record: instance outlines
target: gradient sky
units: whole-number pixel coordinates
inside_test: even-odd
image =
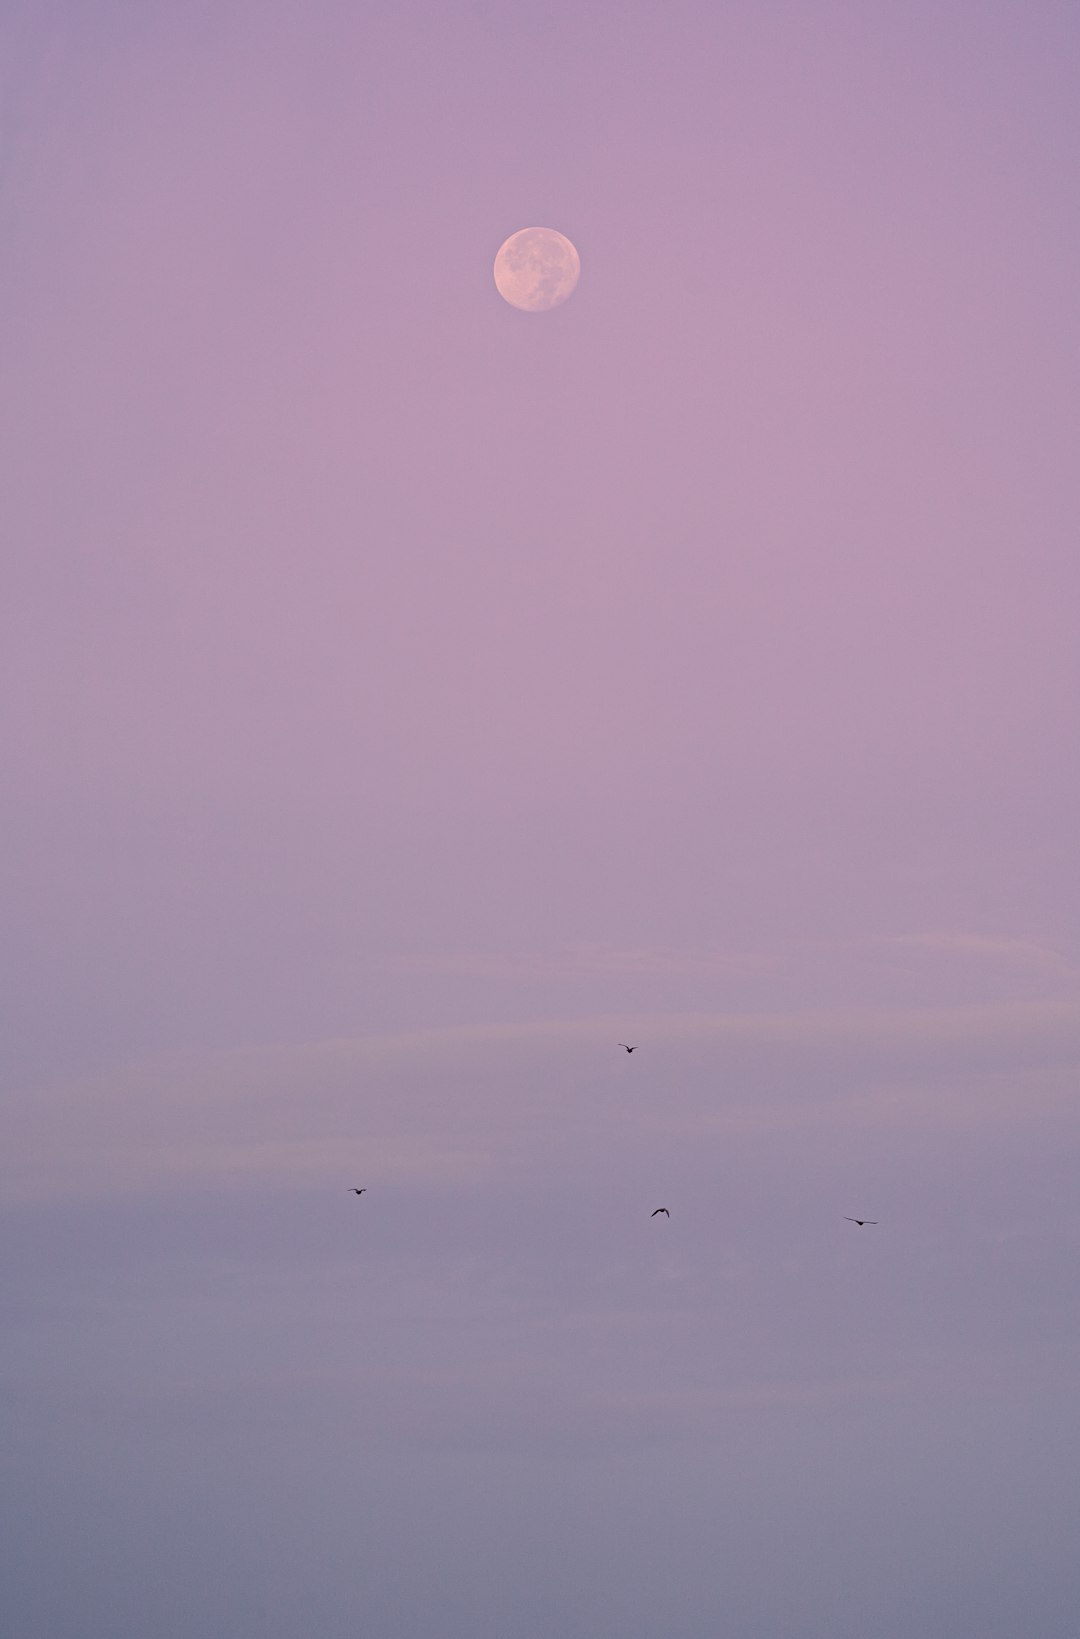
[[[1080,870],[1080,10],[1063,0],[424,3],[190,4],[0,2],[0,745],[5,1473],[0,1549],[3,1639],[552,1639],[1075,1639],[1080,1621]],[[573,298],[541,316],[502,303],[490,267],[508,234],[538,223],[569,235],[583,262]]]

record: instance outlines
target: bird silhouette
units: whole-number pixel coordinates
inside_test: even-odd
[[[670,1212],[665,1208],[660,1208],[654,1210],[650,1215],[650,1217],[662,1214],[670,1218]]]
[[[366,1192],[366,1187],[359,1188],[357,1187],[350,1187],[348,1192],[357,1194],[359,1196]]]
[[[627,1052],[629,1054],[636,1050],[636,1045],[629,1045],[621,1042],[616,1044],[624,1048]]]
[[[878,1221],[870,1220],[862,1220],[845,1215],[845,1221],[856,1223],[860,1228],[867,1224],[876,1225]]]

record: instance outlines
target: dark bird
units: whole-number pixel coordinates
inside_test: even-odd
[[[632,1046],[621,1042],[616,1044],[624,1048],[627,1052],[629,1054],[636,1050],[636,1045]]]
[[[650,1215],[650,1217],[662,1214],[670,1218],[670,1212],[665,1208],[660,1208],[654,1210]]]
[[[876,1225],[878,1221],[870,1220],[862,1220],[845,1215],[845,1221],[856,1223],[860,1228],[867,1224]]]
[[[366,1192],[366,1187],[359,1188],[357,1187],[350,1187],[348,1192],[357,1194],[359,1196]]]

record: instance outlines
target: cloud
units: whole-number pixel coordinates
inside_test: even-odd
[[[899,947],[935,956],[1001,964],[1006,966],[1080,979],[1080,967],[1073,958],[1060,950],[1032,940],[960,930],[936,930],[926,932],[896,936],[882,942],[885,946]]]
[[[433,1189],[466,1188],[501,1176],[527,1182],[540,1167],[572,1176],[586,1154],[634,1155],[644,1133],[921,1129],[1020,1121],[1069,1106],[1080,1056],[1080,999],[941,1008],[859,1009],[749,1014],[659,1014],[636,1021],[641,1051],[630,1061],[615,1048],[621,1023],[612,1016],[542,1020],[280,1045],[126,1065],[96,1077],[25,1089],[11,1100],[7,1143],[0,1169],[5,1198],[12,1201],[204,1187],[304,1189],[351,1176],[359,1162],[386,1182]]]
[[[587,945],[559,951],[452,951],[397,955],[371,961],[369,970],[405,975],[425,974],[517,980],[558,979],[597,975],[631,976],[686,975],[758,976],[770,972],[777,964],[778,958],[767,954],[645,945],[632,947]]]

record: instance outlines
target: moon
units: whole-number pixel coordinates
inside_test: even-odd
[[[523,311],[536,312],[546,311],[564,302],[574,292],[580,273],[580,258],[572,242],[556,230],[545,227],[529,227],[514,233],[500,247],[494,263],[494,280],[500,294],[509,304]]]

